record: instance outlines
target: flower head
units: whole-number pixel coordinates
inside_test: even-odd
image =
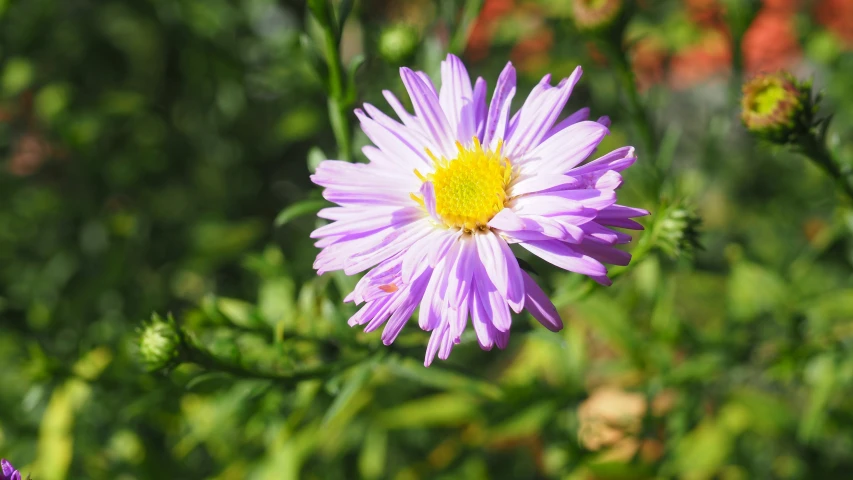
[[[789,73],[781,72],[780,73],[758,76],[743,85],[742,110],[742,120],[749,131],[772,142],[783,143],[794,141],[796,137],[807,133],[812,124],[814,111],[810,97],[810,85],[798,81]]]
[[[14,468],[10,462],[5,459],[0,459],[0,480],[22,480],[22,477],[19,471]]]
[[[414,311],[419,309],[419,326],[432,332],[424,364],[429,365],[436,355],[445,360],[458,342],[470,318],[481,348],[506,347],[511,325],[511,311],[518,313],[525,309],[547,328],[557,332],[563,325],[555,307],[530,275],[522,270],[509,245],[514,244],[561,268],[587,275],[602,284],[610,284],[603,262],[626,265],[631,256],[613,246],[631,241],[629,236],[610,227],[642,229],[632,218],[649,212],[616,204],[616,190],[621,184],[620,172],[635,162],[633,147],[623,147],[584,164],[608,132],[608,118],[588,122],[589,110],[585,108],[557,121],[582,71],[578,67],[570,77],[553,86],[546,75],[514,115],[509,109],[516,92],[514,67],[509,63],[499,77],[490,102],[486,101],[486,82],[480,77],[473,84],[461,60],[450,54],[441,66],[441,89],[436,89],[427,74],[402,67],[401,76],[412,101],[415,114],[409,113],[391,92],[383,92],[402,123],[392,119],[370,104],[355,112],[372,144],[363,150],[370,163],[356,164],[330,160],[321,163],[311,180],[325,188],[324,197],[340,206],[322,210],[318,216],[333,221],[311,233],[321,250],[314,264],[319,273],[341,269],[348,275],[368,271],[345,300],[364,305],[348,322],[371,331],[384,325],[383,342],[391,344]]]

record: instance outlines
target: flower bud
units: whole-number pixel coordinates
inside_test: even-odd
[[[402,24],[395,24],[383,30],[379,38],[378,49],[381,56],[387,61],[394,64],[400,63],[404,61],[413,54],[418,45],[418,35],[414,28],[408,25]]]
[[[683,204],[675,204],[665,210],[659,225],[658,247],[670,257],[675,258],[683,254],[691,254],[696,250],[702,248],[699,239],[699,227],[701,223],[701,219],[692,208]]]
[[[578,29],[584,31],[598,32],[609,30],[612,26],[616,25],[623,11],[623,4],[622,0],[573,0],[572,4],[573,18]]]
[[[159,315],[153,314],[150,322],[144,326],[139,337],[139,350],[141,358],[146,367],[150,371],[160,370],[174,365],[179,357],[181,346],[181,335],[171,316],[165,322]]]
[[[773,74],[757,76],[744,84],[742,102],[742,120],[747,129],[761,138],[780,144],[793,143],[801,136],[808,135],[814,119],[815,108],[811,100],[811,85],[807,82],[799,82],[786,71]]]

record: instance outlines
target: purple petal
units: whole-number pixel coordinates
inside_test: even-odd
[[[464,65],[460,59],[454,55],[448,54],[446,60],[441,62],[441,77],[442,81],[439,96],[439,102],[448,120],[451,130],[464,144],[472,139],[467,133],[473,131],[472,116],[465,128],[462,128],[463,107],[473,102],[473,95],[470,78]],[[466,131],[465,137],[460,135],[462,129]]]
[[[570,77],[564,80],[555,88],[542,92],[529,106],[525,105],[519,113],[518,125],[507,140],[507,155],[511,158],[518,158],[538,145],[553,126],[563,109],[575,85],[582,75],[582,69],[578,66]]]
[[[418,240],[430,232],[432,229],[425,219],[401,227],[396,229],[387,235],[374,247],[358,253],[344,263],[344,272],[348,275],[352,275],[360,272],[384,260],[409,247]]]
[[[608,132],[607,128],[595,122],[583,121],[570,126],[559,132],[542,143],[528,154],[519,163],[522,171],[533,173],[565,173],[581,163],[596,149],[601,141]]]
[[[611,246],[592,243],[586,243],[576,247],[579,250],[601,262],[621,266],[627,266],[630,262],[632,257],[630,253],[623,251]]]
[[[450,158],[455,150],[455,146],[447,118],[442,110],[433,88],[429,86],[417,75],[410,69],[402,67],[401,74],[404,84],[409,94],[417,116],[423,124],[425,131],[429,133],[439,151],[434,153],[444,155]]]
[[[520,245],[535,255],[563,269],[582,274],[592,276],[599,276],[606,275],[607,271],[605,267],[597,260],[588,255],[582,253],[563,242],[555,240],[543,241],[522,242]]]
[[[436,223],[441,224],[443,219],[437,214],[436,207],[436,200],[433,182],[424,182],[421,187],[420,192],[423,198],[426,210],[429,215]]]
[[[474,281],[476,289],[476,295],[486,319],[486,323],[490,323],[499,331],[505,332],[509,330],[511,326],[511,316],[508,304],[504,296],[495,285],[490,274],[486,271],[486,267],[482,262],[478,262],[477,269]]]
[[[547,192],[553,190],[574,188],[579,186],[583,183],[576,177],[564,175],[544,174],[540,175],[534,174],[521,176],[518,180],[512,184],[508,190],[508,196],[514,197],[526,194]]]
[[[500,293],[515,312],[520,312],[523,305],[523,297],[524,293],[520,267],[517,260],[506,242],[492,232],[488,232],[481,234],[475,235],[479,257],[487,275]]]
[[[563,120],[558,123],[543,137],[542,141],[546,140],[555,134],[570,126],[583,121],[588,120],[590,112],[590,108],[584,107],[573,113]]]
[[[523,273],[526,296],[525,294],[525,309],[546,328],[554,332],[560,331],[563,327],[563,323],[556,308],[548,297],[530,276],[526,271]]]
[[[429,144],[428,140],[415,134],[413,131],[401,126],[395,129],[383,125],[377,120],[369,118],[365,113],[358,109],[354,112],[360,121],[362,129],[371,141],[392,160],[396,159],[396,163],[410,171],[415,168],[428,168],[432,167],[432,162],[424,150],[425,146]]]
[[[496,148],[498,140],[503,140],[506,133],[512,99],[516,91],[516,72],[510,61],[506,66],[501,73],[498,79],[488,112],[485,131],[483,135],[483,144],[492,149]]]
[[[624,147],[615,150],[604,155],[599,158],[579,167],[569,170],[568,174],[574,176],[591,174],[611,170],[619,172],[631,166],[636,160],[633,147]]]

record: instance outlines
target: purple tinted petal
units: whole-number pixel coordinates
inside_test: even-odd
[[[515,94],[516,76],[516,72],[510,61],[503,70],[498,79],[488,112],[487,117],[485,131],[483,135],[483,144],[488,146],[492,149],[496,148],[498,140],[503,140],[505,135],[509,118],[509,110],[511,106],[511,101]]]
[[[554,240],[550,241],[542,241],[522,242],[520,245],[535,255],[563,269],[582,274],[592,276],[599,276],[606,275],[607,271],[605,267],[597,260],[588,255],[582,253],[563,242]]]
[[[611,170],[619,172],[631,166],[636,160],[633,147],[624,147],[615,150],[604,155],[599,158],[579,167],[569,170],[568,174],[574,176],[591,174]]]
[[[396,224],[413,222],[423,217],[423,213],[419,208],[412,207],[388,211],[385,209],[376,209],[376,211],[366,210],[362,216],[350,219],[337,221],[319,228],[315,230],[310,234],[311,238],[319,238],[327,236],[338,235],[360,231],[372,231],[392,225]]]
[[[422,130],[422,128],[416,117],[415,117],[408,112],[397,97],[391,92],[387,90],[383,90],[382,93],[386,100],[400,119],[408,128],[420,131]]]
[[[362,129],[371,141],[392,160],[396,159],[396,163],[409,170],[415,168],[429,168],[432,164],[424,149],[430,142],[402,126],[393,130],[379,123],[379,121],[370,118],[360,110],[356,109],[355,114],[360,120]]]
[[[494,345],[494,340],[491,333],[493,329],[490,327],[492,319],[484,306],[482,299],[477,295],[472,292],[471,299],[472,297],[471,317],[473,326],[481,349],[486,350],[490,350]]]
[[[441,62],[441,74],[442,82],[439,94],[439,102],[448,120],[451,131],[466,145],[471,138],[467,133],[473,130],[470,119],[468,124],[464,129],[461,125],[464,107],[473,102],[473,95],[470,78],[464,65],[460,59],[454,55],[448,54],[446,60]],[[465,136],[460,135],[462,130],[467,131]]]
[[[0,469],[2,469],[2,474],[8,476],[9,476],[16,472],[17,470],[13,467],[11,463],[5,459],[0,459]]]
[[[452,243],[446,253],[438,261],[424,293],[420,306],[419,326],[424,330],[432,330],[439,326],[441,322],[440,316],[444,314],[445,299],[445,295],[449,281],[449,276],[453,267],[458,261],[461,250],[460,242],[457,241]]]
[[[463,121],[459,133],[461,138],[467,139],[475,136],[481,139],[483,138],[487,116],[486,91],[487,86],[484,78],[478,77],[473,90],[473,101],[463,109]],[[470,126],[471,130],[466,130],[468,127],[468,117],[471,117]]]
[[[409,94],[417,116],[423,124],[425,131],[429,133],[439,151],[434,153],[440,154],[452,158],[455,147],[447,118],[442,110],[437,97],[432,88],[410,69],[402,67],[401,74],[404,84]]]
[[[474,260],[477,254],[476,245],[470,237],[466,236],[460,239],[459,243],[459,253],[456,261],[449,264],[450,271],[447,277],[448,281],[444,292],[446,303],[451,311],[461,307],[464,302],[464,297],[470,292],[474,268]],[[464,324],[451,323],[451,334],[456,337],[461,335]],[[463,316],[467,319],[467,309]]]
[[[434,359],[439,350],[444,343],[446,338],[449,337],[448,327],[445,325],[432,331],[427,347],[424,364],[425,367],[429,367]]]
[[[546,192],[553,190],[574,188],[580,186],[582,182],[577,178],[572,176],[548,174],[539,175],[534,174],[518,177],[520,178],[509,187],[508,194],[511,198],[525,194]]]
[[[402,250],[409,247],[432,230],[426,220],[421,220],[401,227],[394,230],[388,234],[374,247],[358,253],[344,263],[344,272],[348,275],[358,273],[396,254]]]
[[[543,137],[542,141],[546,140],[555,134],[570,126],[583,121],[588,120],[590,112],[590,108],[584,107],[573,113],[563,120],[558,123]]]
[[[608,132],[607,128],[595,122],[583,121],[570,126],[554,135],[527,154],[519,164],[522,171],[533,173],[566,173],[587,159]]]
[[[562,111],[575,85],[581,77],[582,69],[578,66],[570,77],[562,81],[558,87],[542,92],[532,103],[528,108],[523,108],[519,116],[518,125],[507,140],[507,155],[511,158],[518,158],[538,145],[551,129]]]
[[[523,272],[525,291],[525,309],[544,326],[555,333],[563,329],[563,323],[556,308],[548,297],[530,276],[527,272]]]
[[[524,293],[520,267],[517,260],[506,242],[495,234],[490,232],[475,236],[480,260],[489,278],[514,311],[519,313],[523,305],[523,297]]]
[[[623,251],[611,246],[592,243],[586,243],[576,247],[577,249],[601,262],[621,266],[627,266],[630,262],[632,257],[630,253]]]
[[[476,295],[486,319],[486,323],[493,325],[499,331],[508,331],[511,326],[511,316],[508,304],[504,296],[495,285],[490,274],[486,270],[485,265],[478,261],[477,269],[475,276]]]
[[[429,215],[436,223],[441,224],[442,221],[436,210],[436,200],[433,182],[424,182],[420,190],[422,196],[424,201],[424,205]]]

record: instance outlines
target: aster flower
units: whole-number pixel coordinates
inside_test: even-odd
[[[19,471],[14,468],[10,462],[5,459],[0,459],[0,480],[22,480],[22,477]]]
[[[613,246],[629,242],[630,237],[609,227],[643,228],[631,218],[648,214],[645,210],[616,205],[616,191],[622,180],[619,173],[636,161],[633,147],[622,147],[584,164],[608,132],[608,118],[590,121],[587,107],[557,121],[581,73],[580,67],[554,87],[546,75],[514,115],[509,110],[516,91],[516,73],[510,62],[501,73],[490,102],[486,102],[486,82],[480,77],[473,83],[460,59],[450,54],[441,66],[441,87],[438,91],[426,74],[402,67],[401,76],[414,106],[413,116],[391,92],[383,92],[402,124],[368,104],[355,112],[372,144],[362,149],[370,162],[363,164],[328,160],[321,163],[311,180],[324,188],[324,197],[340,206],[324,209],[318,215],[333,222],[312,232],[320,251],[314,265],[320,274],[341,269],[348,275],[368,271],[345,300],[364,305],[348,322],[372,331],[384,325],[382,340],[386,344],[393,342],[411,315],[419,308],[419,327],[431,332],[424,364],[428,366],[436,355],[446,360],[470,320],[482,349],[507,346],[511,324],[511,312],[529,311],[544,327],[557,332],[564,326],[553,304],[529,274],[521,269],[509,245],[514,244],[559,267],[588,276],[605,286],[610,284],[604,263],[627,265],[631,256]]]

